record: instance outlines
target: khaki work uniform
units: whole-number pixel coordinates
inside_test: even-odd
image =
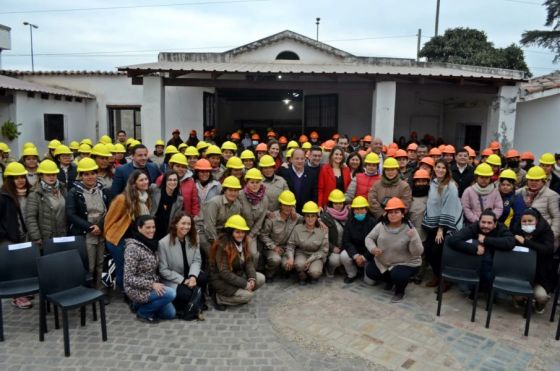
[[[274,211],[264,222],[263,228],[259,236],[260,240],[264,246],[265,264],[265,272],[267,277],[272,277],[277,271],[282,261],[284,266],[288,257],[286,253],[280,255],[273,249],[278,246],[285,250],[291,235],[296,225],[303,221],[303,217],[299,215],[295,218],[288,217],[285,221],[281,216],[279,211]]]
[[[265,193],[268,200],[268,211],[274,211],[279,210],[279,203],[278,198],[281,192],[285,190],[289,190],[288,184],[285,179],[275,174],[271,180],[264,178],[263,183],[265,186]]]
[[[302,224],[298,224],[294,229],[291,235],[286,248],[288,257],[294,259],[294,266],[299,275],[300,279],[304,279],[308,276],[312,279],[316,279],[320,277],[322,273],[324,264],[328,256],[329,250],[328,234],[322,231],[319,227],[315,227],[311,232]],[[312,262],[306,271],[305,266],[306,262]]]
[[[249,241],[249,250],[252,256],[255,267],[258,267],[260,256],[260,250],[258,247],[258,240],[257,240],[268,212],[268,200],[266,196],[258,203],[254,205],[250,202],[246,195],[244,190],[240,192],[238,199],[239,199],[241,206],[241,214],[245,219],[250,229],[248,233]]]
[[[238,199],[231,203],[226,198],[224,195],[219,195],[214,197],[205,203],[202,209],[204,218],[203,228],[205,232],[200,235],[200,246],[207,255],[211,244],[215,239],[216,240],[224,228],[225,223],[229,217],[235,214],[240,214],[241,210],[241,205]]]

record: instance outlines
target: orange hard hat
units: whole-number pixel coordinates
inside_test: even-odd
[[[332,135],[332,139],[335,140],[337,140],[340,136],[340,134],[336,133]]]
[[[336,143],[332,140],[327,140],[322,144],[322,148],[326,150],[326,151],[330,151],[334,147]]]
[[[429,174],[426,170],[420,169],[416,171],[413,176],[413,179],[430,179],[430,175]]]
[[[393,142],[388,145],[388,149],[394,148],[395,150],[399,148],[398,147],[397,143]]]
[[[445,146],[446,145],[442,144],[437,147],[443,154],[443,152],[444,148],[445,150]]]
[[[251,138],[252,140],[256,140],[259,141],[260,139],[260,135],[256,133],[252,135]]]
[[[470,157],[476,157],[476,151],[469,147],[465,147],[466,151],[467,150],[469,158]]]
[[[432,157],[427,156],[423,158],[422,159],[420,162],[428,165],[432,167],[433,169],[435,166],[435,162]]]
[[[431,149],[430,150],[428,154],[430,156],[438,156],[442,155],[442,153],[440,149],[435,147]]]
[[[288,142],[286,137],[285,136],[281,136],[279,139],[279,143],[282,144],[286,144]]]
[[[388,200],[386,205],[385,208],[386,211],[390,210],[401,209],[406,209],[406,207],[402,200],[400,198],[396,197],[392,197],[392,198]]]
[[[388,148],[386,152],[387,157],[392,157],[394,158],[397,151],[396,149],[392,148]]]
[[[366,135],[363,137],[363,141],[366,142],[372,142],[372,136],[370,135]]]
[[[299,141],[301,143],[309,142],[308,141],[308,137],[306,135],[302,134],[301,136],[300,134]]]
[[[406,151],[402,149],[397,149],[399,150],[396,150],[394,157],[397,158],[405,157],[408,158],[407,152]]]
[[[310,138],[314,139],[318,139],[319,137],[318,133],[316,131],[312,131],[310,134]]]
[[[231,134],[231,139],[235,139],[240,140],[240,136],[239,133],[235,132]]]
[[[490,149],[495,150],[500,149],[501,147],[500,143],[497,141],[492,141],[489,146]]]
[[[382,145],[382,153],[387,153],[388,150],[386,145]]]
[[[358,142],[359,140],[360,139],[356,136],[352,136],[351,138],[351,142]]]
[[[204,171],[211,171],[212,169],[210,162],[206,159],[198,159],[195,165],[195,170]]]
[[[205,136],[203,137],[207,137],[211,136],[211,135],[210,131],[205,131],[203,135]]]
[[[511,149],[506,152],[505,157],[508,158],[520,157],[520,155],[518,151],[514,149]]]
[[[416,151],[418,147],[419,146],[415,143],[414,142],[410,143],[407,147],[407,150],[414,151]]]
[[[481,152],[481,156],[489,156],[493,154],[493,153],[492,149],[488,148],[485,149]]]
[[[267,137],[276,137],[276,133],[274,131],[270,131],[267,133]]]
[[[267,144],[263,143],[260,143],[256,146],[255,151],[260,152],[260,151],[265,152],[269,151],[268,150]]]
[[[521,154],[521,160],[535,160],[535,157],[532,152],[528,151]]]
[[[443,150],[442,152],[448,154],[454,154],[456,153],[455,148],[453,145],[446,145]]]

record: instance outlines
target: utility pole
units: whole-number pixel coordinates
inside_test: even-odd
[[[28,22],[23,22],[23,25],[28,26],[29,26],[30,32],[31,53],[31,60],[32,68],[32,72],[34,72],[34,61],[33,42],[33,28],[38,29],[38,26],[30,23]]]
[[[422,30],[420,29],[418,29],[417,38],[417,59],[416,57],[417,62],[418,62],[420,58],[419,56],[421,45]]]
[[[319,26],[321,18],[317,17],[316,20],[316,40],[319,41]]]
[[[440,4],[440,0],[437,0],[436,11],[435,28],[435,36],[438,36],[439,20]]]

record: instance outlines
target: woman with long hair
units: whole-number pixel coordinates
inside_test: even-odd
[[[173,171],[168,171],[163,176],[160,185],[150,184],[152,203],[152,207],[150,214],[155,216],[156,224],[156,239],[159,240],[165,236],[168,232],[171,220],[173,220],[177,214],[181,212],[183,207],[183,198],[179,190],[179,180],[177,172]]]
[[[328,198],[331,191],[335,189],[338,189],[345,193],[351,180],[350,170],[344,163],[345,157],[343,147],[335,146],[332,150],[329,156],[329,163],[322,166],[319,172],[318,185],[318,201],[319,207],[322,207],[328,203]]]
[[[210,250],[210,283],[212,290],[212,299],[214,306],[217,310],[225,310],[227,305],[233,305],[246,304],[252,299],[254,292],[265,283],[265,276],[256,271],[249,249],[247,238],[247,233],[250,229],[241,215],[236,214],[229,217],[225,223],[223,233],[214,242]]]
[[[148,176],[143,172],[139,170],[134,170],[129,177],[126,184],[124,192],[114,198],[105,217],[104,230],[104,234],[106,242],[106,246],[112,256],[115,263],[116,273],[116,286],[123,289],[124,259],[125,238],[130,237],[134,229],[134,221],[143,215],[149,215],[152,203],[150,196],[151,193]]]
[[[283,158],[279,142],[275,139],[271,139],[267,144],[267,154],[271,156],[274,160],[275,164],[275,170],[279,168],[282,164],[283,162]]]
[[[361,156],[357,152],[353,152],[348,155],[348,156],[346,160],[346,166],[349,168],[352,181],[354,178],[355,180],[356,175],[364,172],[363,160]]]

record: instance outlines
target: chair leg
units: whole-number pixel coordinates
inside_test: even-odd
[[[81,306],[83,307],[80,307],[80,322],[82,327],[86,325],[86,315],[85,306]]]
[[[471,322],[475,322],[476,311],[477,307],[478,298],[479,290],[479,282],[476,283],[475,288],[473,301],[473,305],[471,318]]]
[[[527,298],[526,311],[526,322],[524,336],[528,336],[532,310],[532,301],[533,297],[532,296],[528,296]]]
[[[487,315],[486,324],[485,328],[489,328],[491,317],[493,304],[495,292],[493,286],[492,288],[488,298],[487,311],[488,311]]]
[[[41,342],[44,341],[44,335],[46,332],[46,310],[45,301],[42,295],[39,295],[39,339]]]
[[[59,316],[58,312],[58,308],[57,306],[53,304],[54,309],[55,323],[55,329],[60,329]]]
[[[92,304],[92,311],[93,317],[93,321],[97,321],[97,313],[96,304],[94,301]]]
[[[3,312],[1,298],[0,299],[0,341],[4,341],[4,336],[3,319]]]
[[[440,316],[441,307],[442,303],[443,283],[443,278],[440,277],[439,283],[438,286],[437,299],[438,303],[437,310],[437,316]]]
[[[560,292],[560,285],[557,285],[556,289],[555,290],[554,298],[552,302],[552,309],[550,318],[550,322],[554,322],[554,319],[558,303],[559,296]]]
[[[51,312],[50,302],[46,301],[46,312],[49,313]]]
[[[560,320],[559,318],[557,329],[555,338],[557,341],[560,340]]]
[[[102,339],[103,341],[107,341],[107,333],[106,322],[105,305],[103,299],[101,299],[99,303],[100,311],[100,318],[102,335]]]
[[[69,336],[68,317],[68,313],[67,311],[63,309],[62,312],[63,329],[64,345],[64,352],[66,357],[70,357],[70,349]]]

